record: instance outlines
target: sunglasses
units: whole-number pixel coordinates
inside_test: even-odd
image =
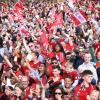
[[[59,64],[56,62],[52,62],[52,64]]]
[[[57,92],[54,93],[56,96],[57,94],[60,95],[63,93]]]

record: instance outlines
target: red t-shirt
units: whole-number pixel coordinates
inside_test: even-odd
[[[19,70],[15,73],[18,78],[21,74],[22,76],[22,72]]]
[[[100,68],[100,62],[99,60],[96,64],[97,69],[99,66]]]
[[[58,13],[60,14],[57,14],[54,16],[55,18],[54,26],[62,25],[63,23],[63,18],[62,13]]]
[[[58,58],[60,62],[61,63],[65,62],[65,57],[63,52],[59,52],[55,53],[53,52],[49,54],[50,59],[51,58],[55,57],[59,57]]]
[[[78,74],[77,71],[74,71],[70,72],[65,72],[66,77],[67,75],[70,76],[75,80],[79,79],[78,78]]]
[[[38,66],[42,63],[39,61],[36,63],[35,63],[32,61],[29,62],[29,63],[32,68],[37,69],[38,69]]]
[[[29,70],[27,67],[24,67],[22,66],[21,72],[23,69],[23,73],[27,76],[28,76]]]
[[[65,48],[69,51],[73,51],[73,49],[77,46],[75,44],[71,45],[68,43],[66,43],[66,47]]]
[[[97,49],[96,55],[100,50],[100,43],[96,43],[95,45],[94,43],[94,49],[96,50]]]
[[[24,90],[25,92],[25,97],[24,95],[23,100],[27,100],[28,95],[30,94],[30,87],[28,87]]]
[[[89,87],[86,88],[83,84],[80,85],[75,88],[73,99],[74,100],[87,100],[87,94],[88,96],[91,92],[92,91],[96,88],[94,86],[90,84]]]
[[[53,76],[53,68],[51,64],[50,66],[48,66],[49,75],[52,76]]]
[[[62,76],[59,75],[59,79],[58,80],[52,83],[56,84],[54,85],[59,85],[60,83],[61,78],[62,80]],[[54,77],[50,77],[48,80],[48,82],[52,80],[53,81],[54,81],[53,78]]]

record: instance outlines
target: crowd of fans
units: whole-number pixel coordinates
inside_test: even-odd
[[[15,3],[11,1],[7,3],[0,2],[0,100],[100,100],[100,0],[58,0],[58,2],[53,0],[19,0]],[[81,23],[76,24],[76,20],[73,19],[72,16],[76,12],[82,12],[86,21]]]

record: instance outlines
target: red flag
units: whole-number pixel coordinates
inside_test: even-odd
[[[14,8],[13,12],[15,16],[14,19],[14,21],[17,16],[18,20],[23,20],[23,12],[22,14],[19,10],[15,9]]]
[[[86,22],[87,18],[84,12],[82,11],[79,11],[75,12],[71,14],[70,14],[72,19],[74,22],[76,26],[78,26]]]
[[[61,12],[60,14],[56,14],[55,17],[55,19],[54,26],[58,26],[63,24],[63,17]]]
[[[43,29],[41,37],[41,41],[40,41],[43,47],[47,47],[46,46],[48,43],[48,39],[46,35],[46,31],[44,30]]]
[[[30,33],[28,32],[29,31],[24,28],[23,28],[19,31],[21,31],[21,33],[27,36],[30,36]]]
[[[23,6],[21,2],[16,2],[14,6],[17,10],[23,10],[24,7]]]

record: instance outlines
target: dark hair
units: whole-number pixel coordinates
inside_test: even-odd
[[[3,46],[3,40],[1,36],[0,38],[0,48],[4,47]]]
[[[8,86],[8,87],[12,92],[14,90],[12,86]]]
[[[64,50],[62,44],[58,43],[57,43],[54,48],[54,52],[56,52],[56,49],[55,48],[57,44],[60,48],[60,52],[64,52]]]
[[[100,77],[97,82],[97,85],[100,81]]]
[[[54,57],[50,60],[52,61],[57,60],[57,59],[58,58]]]
[[[18,71],[16,70],[20,67],[18,65],[14,64],[12,68],[13,71]]]
[[[57,88],[54,88],[52,93],[53,99],[54,100],[56,100],[55,95],[55,91],[58,89],[60,89],[62,93],[62,97],[63,97],[63,93],[64,93],[63,89],[59,87],[55,87]]]
[[[73,76],[72,78],[70,75],[66,75],[65,77],[64,75],[64,79],[69,78],[67,79],[72,79],[70,80],[74,82]]]
[[[61,35],[61,29],[59,28],[58,27],[57,32],[60,32]]]
[[[100,77],[97,82],[96,89],[96,90],[100,90],[100,88],[98,86],[100,81]]]
[[[61,45],[63,44],[58,43],[54,46],[53,51],[56,52],[56,49],[55,48],[57,44],[60,48],[59,52],[63,52],[65,58],[66,56],[63,46]]]
[[[60,72],[61,70],[59,66],[56,67],[53,67],[53,71],[54,69],[58,69]]]
[[[93,75],[93,73],[89,70],[84,70],[82,74],[82,76],[91,75]]]
[[[34,53],[36,57],[37,55],[37,59],[39,57],[39,53],[34,51],[33,53]]]
[[[2,86],[2,92],[5,92],[6,87],[10,89],[9,90],[13,91],[15,89],[11,86]]]

